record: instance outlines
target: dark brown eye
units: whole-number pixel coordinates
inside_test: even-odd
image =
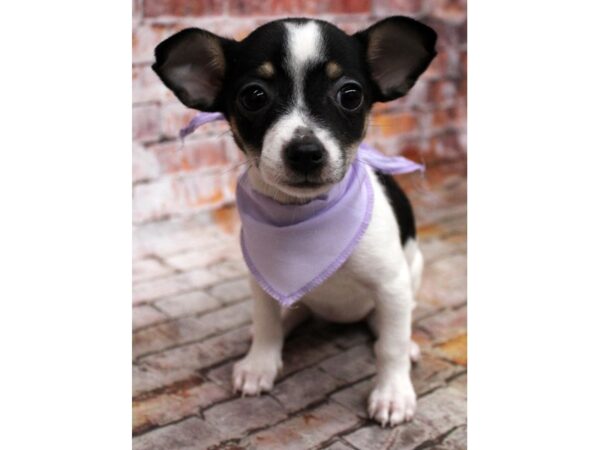
[[[355,83],[348,83],[341,87],[337,94],[337,101],[341,107],[349,111],[354,111],[358,109],[362,104],[363,100],[363,95],[361,87]]]
[[[257,111],[264,107],[268,101],[268,95],[262,87],[258,85],[251,85],[244,88],[239,95],[239,99],[242,106],[247,110],[252,112]]]

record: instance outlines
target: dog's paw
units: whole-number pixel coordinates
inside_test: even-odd
[[[403,422],[409,421],[414,417],[416,410],[416,395],[410,380],[404,381],[394,381],[378,382],[369,397],[368,411],[369,417],[380,423],[383,427],[388,426],[395,426]]]
[[[263,355],[248,354],[245,358],[235,364],[233,370],[233,387],[236,392],[241,392],[242,396],[249,395],[249,396],[260,395],[261,392],[266,392],[272,389],[276,376],[282,367],[282,363],[280,355],[262,354]]]

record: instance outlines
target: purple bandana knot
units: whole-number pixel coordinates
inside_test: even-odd
[[[373,190],[370,173],[366,166],[386,174],[400,174],[424,170],[424,166],[401,156],[386,156],[367,144],[361,143],[355,160],[342,181],[334,186],[327,194],[318,197],[303,205],[292,205],[282,204],[253,190],[245,172],[239,179],[236,194],[237,204],[242,224],[241,243],[244,258],[250,270],[263,290],[285,306],[290,306],[329,278],[349,257],[362,237],[370,222],[373,208]],[[226,119],[219,113],[199,113],[179,134],[182,140],[200,126],[210,122]]]

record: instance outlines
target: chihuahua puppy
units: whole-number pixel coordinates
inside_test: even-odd
[[[199,29],[184,29],[158,45],[153,69],[185,106],[207,112],[221,112],[228,121],[235,141],[249,161],[247,179],[254,191],[282,205],[305,205],[329,192],[342,181],[356,158],[358,145],[366,133],[371,106],[376,102],[387,102],[405,95],[434,58],[437,35],[431,28],[413,19],[397,16],[385,19],[358,33],[349,35],[328,22],[310,19],[284,19],[265,24],[239,42]],[[364,233],[344,263],[322,283],[302,296],[292,307],[284,308],[254,278],[251,282],[254,299],[252,345],[246,357],[234,366],[233,386],[244,395],[256,395],[271,389],[282,364],[281,354],[285,335],[311,314],[333,321],[350,322],[367,319],[377,339],[375,346],[377,374],[368,402],[368,414],[381,424],[394,426],[413,417],[416,409],[416,396],[410,378],[411,363],[419,357],[419,348],[411,339],[411,316],[423,266],[423,259],[418,247],[412,208],[407,198],[390,176],[378,172],[369,167],[366,172],[372,187],[372,214]]]

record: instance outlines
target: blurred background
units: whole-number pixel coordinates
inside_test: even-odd
[[[268,0],[133,0],[133,222],[139,225],[168,218],[194,216],[194,220],[213,222],[233,203],[235,182],[242,157],[224,123],[211,124],[201,128],[188,138],[183,148],[177,138],[178,130],[185,125],[196,112],[185,107],[161,83],[151,69],[154,48],[159,42],[181,29],[192,26],[237,39],[242,39],[257,26],[272,20],[289,16],[315,17],[332,22],[350,34],[390,15],[407,15],[420,20],[434,28],[438,34],[438,56],[408,95],[402,99],[375,106],[367,141],[387,154],[400,154],[427,163],[428,168],[466,158],[467,30],[466,0]]]

